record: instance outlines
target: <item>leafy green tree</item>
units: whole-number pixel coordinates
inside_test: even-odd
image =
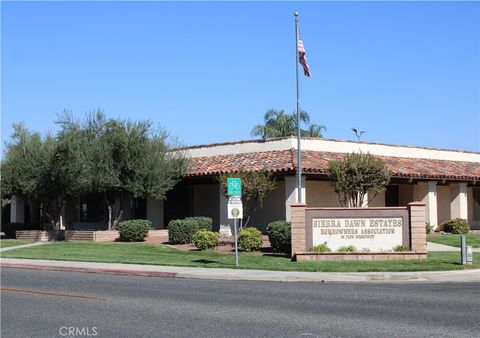
[[[64,115],[60,123],[62,127],[59,137],[59,143],[66,147],[58,147],[61,151],[58,155],[62,160],[59,166],[57,179],[76,187],[77,195],[92,192],[101,194],[107,207],[108,217],[108,229],[115,229],[122,218],[124,210],[122,203],[124,197],[133,198],[142,198],[151,197],[159,199],[163,199],[167,191],[171,189],[186,172],[188,165],[188,160],[182,151],[171,151],[176,144],[165,131],[153,129],[151,122],[147,121],[134,122],[120,119],[107,119],[101,111],[88,116],[85,122],[77,121],[68,115]]]
[[[252,215],[258,207],[263,207],[263,202],[270,192],[276,188],[276,181],[272,174],[265,170],[257,171],[251,171],[241,170],[240,172],[234,173],[227,173],[219,175],[217,179],[223,188],[225,196],[227,196],[227,179],[230,177],[240,178],[242,182],[242,194],[243,214],[244,220],[242,228],[247,226]]]
[[[338,194],[340,203],[344,206],[351,207],[363,207],[367,195],[370,202],[378,193],[385,190],[393,174],[383,161],[371,154],[359,152],[361,153],[352,153],[347,155],[342,159],[329,161],[329,174],[334,190]]]
[[[260,136],[264,139],[274,137],[282,137],[296,135],[297,133],[297,116],[296,111],[290,115],[281,110],[270,109],[264,115],[264,124],[255,125],[251,132],[252,136]],[[301,136],[308,137],[322,137],[322,130],[325,131],[326,127],[322,125],[311,124],[307,129],[300,129]],[[300,111],[300,123],[310,124],[310,121],[310,117],[306,111]]]
[[[30,132],[21,124],[15,124],[11,142],[7,144],[1,166],[1,188],[2,198],[17,195],[29,201],[38,202],[53,225],[58,224],[62,208],[67,201],[74,200],[91,193],[101,194],[104,198],[107,208],[109,229],[114,229],[123,216],[122,197],[137,198],[153,197],[161,200],[186,172],[189,162],[183,151],[173,149],[178,143],[164,131],[153,129],[150,121],[133,122],[119,119],[107,119],[102,112],[88,115],[85,121],[75,120],[69,112],[64,112],[57,121],[61,129],[55,137],[48,136],[43,139],[40,134]]]
[[[6,199],[15,195],[24,199],[28,204],[37,203],[41,206],[44,215],[48,217],[53,226],[58,220],[60,206],[56,193],[57,185],[52,177],[52,166],[55,162],[55,151],[57,144],[56,139],[49,135],[43,137],[38,133],[29,131],[21,122],[13,125],[14,131],[11,136],[11,141],[6,143],[3,158],[1,162],[1,191],[2,199]]]

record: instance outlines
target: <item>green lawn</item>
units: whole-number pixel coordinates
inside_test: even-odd
[[[8,247],[21,245],[26,244],[32,243],[31,242],[23,240],[7,239],[1,239],[0,242],[0,247]]]
[[[452,234],[450,235],[429,235],[427,239],[430,242],[452,246],[456,247],[460,247],[460,235],[456,235]],[[480,248],[480,234],[467,234],[463,236],[465,236],[467,245],[476,248]]]
[[[184,266],[220,268],[235,268],[234,254],[206,252],[187,252],[160,245],[137,243],[114,243],[66,242],[39,246],[5,252],[0,255],[5,258],[23,258],[102,262]],[[427,261],[386,261],[366,262],[362,261],[320,262],[291,262],[290,258],[286,257],[256,253],[240,253],[240,268],[268,270],[341,272],[370,271],[431,271],[464,269],[459,263],[460,259],[459,253],[442,252],[440,253],[430,253]],[[480,254],[475,254],[473,268],[480,268]]]

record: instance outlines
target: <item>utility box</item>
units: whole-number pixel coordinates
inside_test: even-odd
[[[473,262],[473,247],[471,246],[467,246],[466,249],[466,264],[470,264],[470,266]]]

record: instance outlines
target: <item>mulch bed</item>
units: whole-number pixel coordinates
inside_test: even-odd
[[[169,245],[178,249],[186,251],[199,251],[193,244],[179,244],[173,245],[168,242],[168,236],[157,236],[153,237],[149,237],[144,243],[156,244],[160,244]],[[219,240],[219,245],[216,252],[234,252],[234,237],[220,237]],[[264,252],[271,252],[270,244],[268,240],[268,236],[263,236],[263,243],[261,251]]]

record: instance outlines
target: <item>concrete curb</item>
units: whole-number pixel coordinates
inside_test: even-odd
[[[119,275],[138,276],[156,277],[169,278],[176,278],[176,273],[165,272],[157,271],[141,271],[137,270],[117,269],[91,268],[73,267],[51,266],[45,265],[23,264],[17,264],[1,263],[0,268],[13,268],[28,269],[41,270],[64,271],[74,272],[97,273],[102,273]]]
[[[0,268],[15,268],[60,271],[116,274],[117,275],[198,279],[246,281],[308,282],[334,282],[339,283],[343,282],[362,283],[425,283],[480,282],[480,269],[421,272],[394,272],[340,273],[312,272],[277,271],[257,270],[202,268],[165,266],[87,262],[42,260],[1,258]]]

